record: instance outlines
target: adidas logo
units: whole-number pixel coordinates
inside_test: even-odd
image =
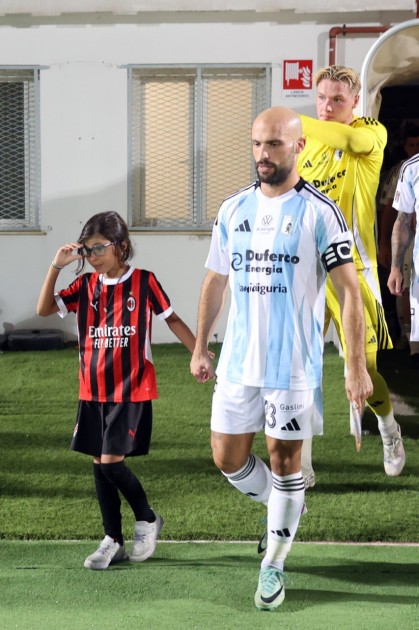
[[[247,219],[235,229],[235,231],[246,232],[251,232],[251,228],[249,223]]]
[[[286,538],[290,537],[290,532],[288,528],[284,528],[283,530],[271,530],[271,533],[278,536],[278,537],[282,537]]]
[[[373,344],[377,342],[377,339],[374,334],[368,341],[368,344]]]
[[[382,400],[377,400],[379,401],[368,402],[368,406],[369,405],[374,408],[375,407],[377,407],[383,404],[384,401]]]
[[[311,168],[312,166],[312,164],[310,160],[307,160],[302,166],[302,168]]]
[[[280,430],[285,431],[291,431],[291,432],[295,431],[299,431],[301,430],[299,425],[296,419],[294,418],[285,425],[280,428]]]

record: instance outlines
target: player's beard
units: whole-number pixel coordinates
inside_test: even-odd
[[[270,162],[261,160],[260,162],[256,163],[256,168],[258,176],[260,182],[273,186],[277,186],[283,184],[288,178],[293,168],[294,164],[294,157],[291,163],[277,165]],[[270,174],[265,176],[260,174],[258,170],[258,164],[262,163],[273,167],[274,171]]]

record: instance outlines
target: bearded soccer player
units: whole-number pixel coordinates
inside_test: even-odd
[[[375,200],[387,136],[386,128],[375,118],[355,116],[354,111],[359,101],[360,81],[356,72],[351,68],[333,65],[319,71],[315,78],[317,90],[316,104],[318,120],[301,115],[306,144],[299,157],[298,168],[301,176],[339,205],[353,234],[354,242],[352,252],[361,288],[366,324],[366,337],[365,342],[367,366],[374,388],[373,393],[367,400],[368,405],[376,416],[384,450],[384,469],[388,476],[401,475],[405,462],[405,454],[399,426],[396,422],[386,382],[377,369],[377,351],[381,349],[391,349],[392,345],[382,307],[378,276],[375,231]],[[336,293],[328,277],[326,289],[326,305],[325,330],[333,319],[346,358],[346,347]],[[306,487],[315,486],[315,475],[311,461],[311,439],[303,444],[302,466]],[[351,408],[351,429],[353,433],[354,421]]]
[[[305,492],[300,457],[303,438],[322,434],[323,417],[321,395],[325,283],[328,272],[338,293],[348,350],[347,371],[345,385],[348,399],[361,408],[372,391],[372,384],[366,368],[364,349],[357,341],[365,335],[362,302],[356,270],[350,253],[352,237],[342,213],[334,203],[301,179],[296,168],[297,156],[304,146],[300,119],[294,111],[275,106],[259,114],[252,125],[253,153],[258,179],[240,191],[232,194],[222,203],[214,224],[198,311],[197,337],[190,370],[200,384],[216,376],[207,347],[208,338],[223,306],[226,287],[230,287],[231,300],[227,327],[216,371],[217,380],[213,395],[211,417],[211,444],[214,462],[233,487],[249,498],[267,507],[266,553],[261,563],[258,586],[254,598],[256,608],[274,611],[285,599],[284,566],[296,534],[303,509]],[[254,435],[264,429],[270,467],[253,450]]]

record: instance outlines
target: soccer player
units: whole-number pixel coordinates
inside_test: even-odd
[[[387,133],[383,125],[373,118],[355,116],[354,111],[359,102],[360,81],[356,72],[350,68],[332,65],[321,70],[316,75],[317,96],[316,103],[318,120],[305,116],[301,116],[306,145],[299,157],[298,166],[301,176],[339,205],[353,235],[352,253],[360,282],[366,325],[366,354],[367,368],[373,383],[373,392],[366,402],[376,416],[383,445],[385,473],[390,476],[397,476],[402,472],[405,462],[405,455],[399,426],[396,422],[386,382],[377,369],[377,350],[390,349],[392,345],[382,306],[377,269],[375,226],[376,196]],[[330,277],[326,286],[326,308],[325,331],[333,318],[346,359],[347,350],[337,296]],[[302,465],[306,486],[311,487],[316,483],[311,458],[311,441],[307,440],[303,446]],[[352,432],[353,426],[352,408],[350,408]]]
[[[217,381],[212,402],[211,441],[214,462],[232,485],[250,498],[267,506],[268,537],[266,554],[262,562],[255,599],[256,608],[274,610],[284,599],[284,563],[296,533],[303,508],[305,492],[300,460],[302,439],[322,433],[322,398],[321,394],[325,284],[328,271],[337,291],[347,343],[347,369],[345,385],[348,398],[360,408],[373,389],[366,368],[364,346],[358,341],[365,336],[361,296],[355,268],[350,251],[352,237],[345,220],[336,204],[299,177],[296,166],[297,158],[305,143],[298,115],[291,110],[275,106],[263,112],[255,119],[252,129],[253,153],[259,180],[227,198],[221,206],[214,225],[206,266],[208,271],[203,283],[198,311],[197,339],[190,370],[200,384],[214,378],[215,372],[207,348],[208,337],[223,304],[227,282],[231,290],[231,302],[227,327],[217,370]],[[270,470],[259,456],[251,452],[255,433],[264,429],[270,460]]]
[[[133,257],[133,249],[126,224],[117,212],[104,212],[94,215],[84,226],[77,242],[70,242],[59,248],[49,268],[38,299],[37,311],[40,316],[47,316],[56,313],[63,317],[70,312],[76,313],[79,339],[79,406],[71,449],[93,456],[93,472],[97,497],[101,512],[105,536],[97,550],[86,558],[84,566],[90,569],[106,569],[110,564],[127,560],[122,530],[120,493],[127,501],[135,514],[134,541],[129,560],[141,563],[154,553],[157,538],[164,521],[149,505],[145,491],[139,480],[125,464],[125,456],[146,455],[149,449],[152,424],[152,399],[157,398],[157,385],[151,353],[151,323],[153,314],[165,321],[179,340],[192,352],[195,340],[194,335],[174,311],[168,297],[152,272],[132,267],[128,262]],[[78,277],[68,288],[54,293],[60,270],[76,260],[80,261],[77,269]],[[81,274],[86,260],[90,263],[94,273]]]
[[[419,153],[419,128],[416,124],[408,123],[403,128],[403,141],[401,147],[405,158],[397,162],[381,179],[378,200],[379,235],[378,256],[380,281],[384,308],[386,303],[384,299],[385,291],[388,293],[387,304],[393,305],[392,312],[400,314],[400,323],[397,318],[399,332],[398,347],[404,343],[410,348],[409,364],[413,367],[419,367],[419,343],[410,340],[410,306],[409,291],[411,276],[413,245],[413,240],[406,252],[403,267],[403,290],[401,298],[390,293],[387,284],[391,266],[391,239],[393,226],[397,216],[397,212],[393,207],[393,202],[399,178],[401,168],[406,160],[411,158]],[[390,316],[386,310],[387,322]]]
[[[419,226],[419,154],[415,156],[405,162],[401,168],[400,174],[392,207],[399,211],[392,232],[392,264],[388,284],[389,289],[392,294],[400,296],[403,292],[403,264],[406,252],[413,237],[414,237],[413,259],[413,266],[410,284],[411,326],[411,333],[410,337],[412,341],[419,341]],[[416,227],[413,226],[413,219],[414,215],[416,219]]]

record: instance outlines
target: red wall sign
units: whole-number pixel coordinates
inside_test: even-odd
[[[312,90],[313,61],[312,60],[284,60],[283,65],[283,90]]]

